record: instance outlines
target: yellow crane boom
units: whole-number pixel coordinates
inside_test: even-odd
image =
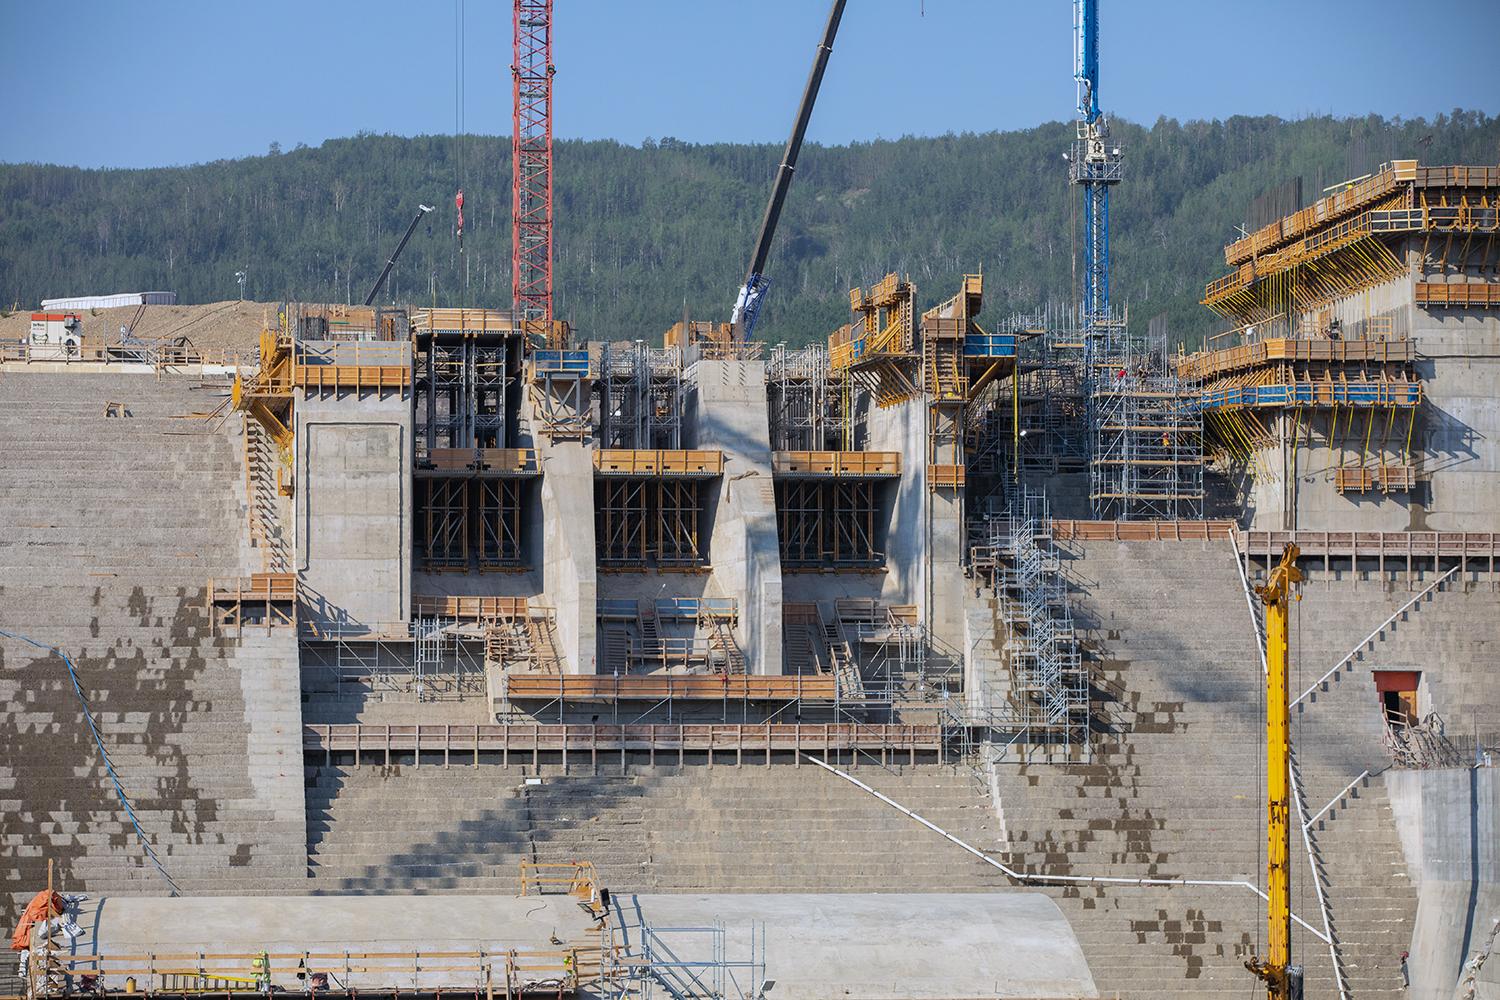
[[[1300,984],[1289,974],[1291,921],[1290,886],[1290,760],[1288,682],[1288,612],[1294,586],[1304,578],[1296,564],[1301,549],[1291,542],[1285,547],[1279,564],[1272,570],[1267,583],[1255,591],[1266,607],[1266,669],[1267,831],[1267,957],[1262,961],[1258,956],[1246,962],[1246,967],[1266,983],[1270,1000],[1291,1000],[1300,994]]]

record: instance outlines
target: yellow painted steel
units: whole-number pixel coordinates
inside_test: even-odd
[[[1291,928],[1290,877],[1290,754],[1288,684],[1288,612],[1294,586],[1303,579],[1295,563],[1301,552],[1295,543],[1288,543],[1267,584],[1256,591],[1266,608],[1266,694],[1267,812],[1267,956],[1263,961],[1257,956],[1245,962],[1246,967],[1266,983],[1270,1000],[1282,1000],[1289,996],[1287,969],[1290,962]]]

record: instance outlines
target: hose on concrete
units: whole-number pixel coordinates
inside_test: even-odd
[[[94,721],[91,706],[84,692],[74,663],[68,655],[56,647],[50,646],[23,635],[0,629],[0,635],[55,654],[62,659],[67,668],[75,694],[83,710],[84,717],[116,794],[124,809],[149,860],[170,888],[172,896],[182,895],[180,887],[165,869],[144,832],[118,776],[100,733]]]

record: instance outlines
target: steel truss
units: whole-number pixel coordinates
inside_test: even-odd
[[[531,334],[549,335],[553,318],[553,211],[552,78],[556,70],[552,58],[552,0],[514,0],[513,17],[514,53],[513,75],[512,210],[512,271],[514,307]]]

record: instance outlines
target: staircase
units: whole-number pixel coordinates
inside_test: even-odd
[[[744,674],[746,670],[746,661],[739,647],[729,623],[725,618],[706,610],[699,618],[698,627],[708,631],[709,658],[712,663],[716,655],[722,661],[724,671],[731,674]]]
[[[541,785],[526,785],[521,768],[308,768],[308,845],[312,891],[515,892],[520,860],[543,862],[593,861],[610,890],[625,892],[794,892],[982,891],[1005,887],[1005,877],[848,783],[806,763],[799,767],[632,768],[632,775],[562,776],[545,767]],[[920,765],[895,771],[858,767],[860,778],[979,846],[994,845],[994,819],[967,776],[947,768]]]
[[[283,529],[282,502],[279,490],[281,464],[277,449],[261,424],[247,414],[242,414],[244,465],[250,546],[260,551],[261,572],[274,573],[291,572],[291,556],[287,537]]]
[[[111,757],[143,827],[168,871],[188,892],[267,892],[287,875],[300,874],[305,831],[300,789],[300,715],[295,641],[290,635],[214,637],[204,605],[208,577],[241,575],[241,455],[233,436],[205,421],[177,415],[213,409],[214,399],[179,382],[139,375],[66,374],[0,376],[0,503],[14,515],[0,538],[0,627],[64,649],[72,658]],[[0,833],[0,852],[12,861],[0,873],[0,920],[8,925],[18,906],[46,882],[46,860],[56,861],[62,891],[160,893],[166,887],[149,865],[105,773],[62,660],[10,639],[0,639],[0,794],[6,821]],[[104,417],[103,399],[125,402],[129,417]]]
[[[840,700],[856,701],[864,697],[863,681],[852,648],[844,635],[838,614],[828,615],[818,606],[818,624],[824,646],[827,651]]]
[[[650,657],[660,655],[663,649],[658,624],[658,620],[654,606],[648,603],[643,605],[639,613],[638,624],[640,635],[640,643],[639,652],[644,656]]]
[[[1072,589],[1075,624],[1098,657],[1095,685],[1096,725],[1092,758],[1087,764],[996,766],[993,771],[1015,866],[1074,875],[1178,877],[1263,882],[1263,679],[1254,628],[1232,554],[1223,543],[1074,543],[1062,566]],[[1241,963],[1265,943],[1261,900],[1244,889],[1142,888],[1050,890],[1076,929],[1102,994],[1128,997],[1242,995],[1254,987]],[[1415,904],[1381,782],[1367,780],[1314,824],[1315,860],[1326,877],[1334,926],[1353,998],[1396,996],[1401,982],[1391,963],[1409,940]],[[1359,713],[1331,711],[1319,730],[1293,716],[1292,732],[1307,809],[1312,813],[1381,756],[1378,734],[1372,744]],[[1339,996],[1327,945],[1304,930],[1293,929],[1294,957],[1306,967],[1308,996]],[[1322,920],[1300,831],[1293,830],[1293,910],[1320,930]],[[1313,590],[1301,602],[1304,627],[1293,635],[1311,636],[1317,624],[1308,618],[1320,594]]]

